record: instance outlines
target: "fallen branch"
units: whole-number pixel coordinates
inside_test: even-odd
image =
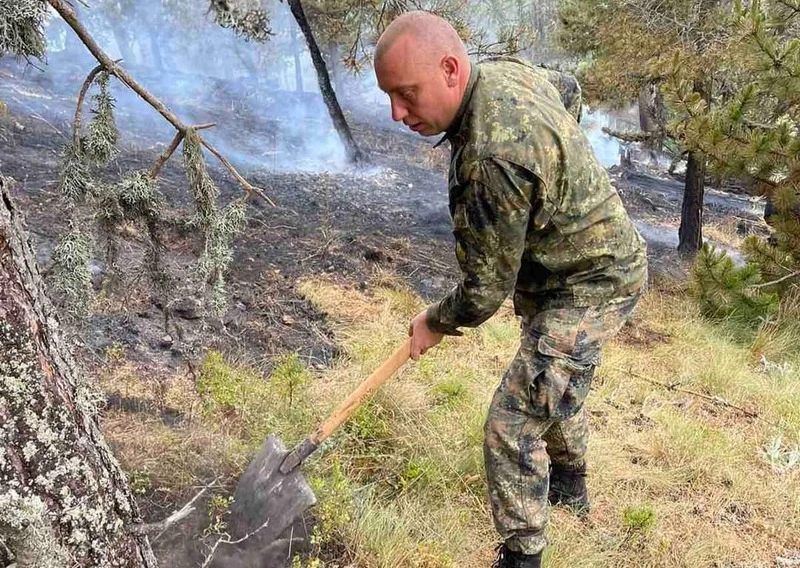
[[[750,418],[756,419],[766,423],[774,427],[779,428],[778,424],[763,418],[755,411],[749,410],[729,402],[718,396],[709,395],[692,390],[679,387],[677,383],[669,383],[657,380],[635,372],[631,368],[625,369],[614,366],[609,366],[609,368],[619,372],[661,387],[674,392],[680,392],[700,398],[714,404],[735,410]]]
[[[154,540],[158,538],[168,529],[190,515],[196,509],[193,505],[209,488],[216,484],[217,479],[214,479],[211,483],[202,488],[193,498],[180,509],[174,512],[168,517],[162,521],[155,523],[145,523],[132,525],[127,529],[129,533],[140,535],[147,535],[155,533]]]
[[[787,274],[782,277],[772,281],[764,283],[751,285],[749,288],[754,289],[759,289],[779,284],[787,280],[800,276],[800,270]]]
[[[214,544],[208,554],[201,568],[207,568],[211,562],[216,551],[220,544],[238,545],[252,537],[260,531],[268,526],[270,520],[269,516],[265,522],[256,529],[237,540],[232,540],[227,536],[221,536]]]
[[[109,57],[100,47],[77,18],[75,11],[65,0],[46,0],[73,30],[106,72],[115,76],[149,104],[181,133],[185,136],[186,132],[190,127],[185,124],[158,99],[133,78],[127,71]],[[274,207],[275,203],[265,195],[263,191],[246,181],[232,165],[209,143],[201,137],[201,142],[210,152],[214,154],[244,188],[248,196],[257,195]]]

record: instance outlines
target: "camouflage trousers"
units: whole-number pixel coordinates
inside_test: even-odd
[[[523,317],[520,348],[505,373],[493,397],[485,425],[484,457],[495,526],[510,549],[529,554],[536,554],[546,546],[545,531],[549,515],[548,495],[550,462],[566,465],[581,465],[586,451],[588,432],[583,403],[589,391],[595,368],[599,363],[602,345],[617,333],[633,310],[638,300],[637,295],[611,301],[597,307],[544,310],[534,316]]]

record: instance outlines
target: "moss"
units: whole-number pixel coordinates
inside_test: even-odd
[[[37,362],[37,354],[29,337],[13,328],[8,321],[0,321],[0,409],[4,418],[0,423],[0,437],[3,441],[0,480],[0,541],[17,556],[19,565],[47,568],[67,565],[64,550],[68,549],[74,565],[107,566],[116,553],[115,543],[123,524],[119,511],[130,514],[130,506],[124,511],[101,487],[109,484],[100,465],[88,456],[102,454],[105,449],[81,433],[75,423],[76,417],[83,421],[93,413],[88,389],[78,388],[74,405],[65,405],[61,399],[45,391],[45,383]]]
[[[4,22],[0,27],[0,55],[7,52],[20,56],[26,57],[31,56],[39,58],[44,57],[46,44],[43,28],[43,23],[47,15],[47,3],[36,0],[17,0],[13,2],[0,2],[0,22]]]
[[[37,496],[22,496],[12,489],[0,494],[0,542],[15,555],[14,559],[18,565],[30,568],[62,568],[68,566],[69,559],[66,551],[57,541],[47,520],[47,509],[43,501]]]

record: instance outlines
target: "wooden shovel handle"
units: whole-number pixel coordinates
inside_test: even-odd
[[[325,422],[321,424],[311,437],[312,441],[318,445],[332,435],[372,393],[389,379],[410,357],[411,338],[409,338],[365,380],[338,406]]]
[[[352,414],[373,392],[390,378],[410,357],[411,339],[409,338],[344,400],[329,417],[326,421],[321,424],[314,433],[290,452],[283,461],[280,467],[281,472],[288,474],[296,468],[347,420]]]

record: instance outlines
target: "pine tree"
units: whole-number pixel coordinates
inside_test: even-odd
[[[685,129],[687,144],[704,151],[710,158],[712,167],[718,175],[749,179],[753,192],[767,197],[768,221],[774,232],[768,240],[750,236],[743,245],[748,265],[739,269],[732,268],[727,258],[706,251],[694,269],[695,287],[706,310],[724,315],[756,309],[752,316],[764,316],[774,311],[779,298],[783,304],[779,312],[788,320],[800,315],[797,294],[800,283],[800,38],[800,0],[783,0],[768,3],[756,0],[748,6],[736,5],[734,13],[735,33],[730,44],[740,75],[749,78],[728,102],[688,122]]]
[[[636,137],[659,145],[666,140],[678,148],[678,155],[688,154],[688,160],[678,250],[690,256],[694,255],[702,244],[702,208],[707,155],[685,143],[684,125],[695,116],[707,114],[713,105],[724,99],[737,78],[731,73],[728,52],[723,48],[729,40],[730,1],[723,0],[558,0],[561,23],[560,41],[567,51],[583,58],[581,80],[588,99],[627,105],[637,100],[642,87],[653,86],[662,91],[668,106],[668,119],[656,130]]]

